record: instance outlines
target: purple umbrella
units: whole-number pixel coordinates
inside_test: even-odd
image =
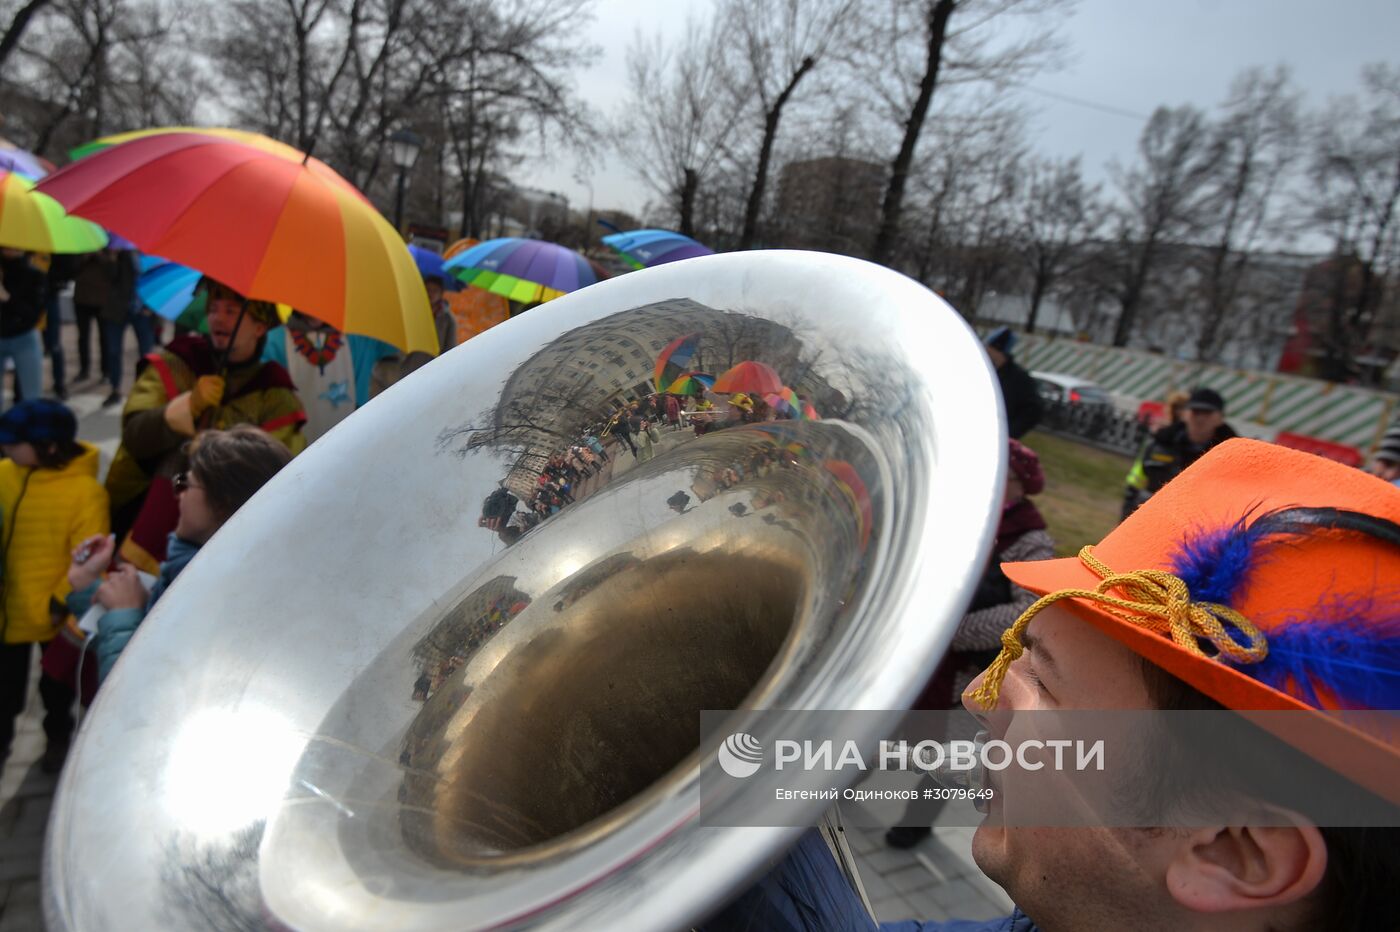
[[[16,148],[10,149],[0,148],[0,169],[18,174],[36,181],[45,177],[49,172],[41,163],[38,157],[27,151]]]
[[[547,301],[596,282],[599,278],[586,259],[576,252],[550,242],[521,238],[498,238],[481,243],[446,260],[443,268],[462,281],[519,302],[530,303]]]
[[[671,231],[652,229],[642,229],[613,234],[602,238],[603,243],[616,251],[633,267],[639,269],[699,256],[712,255],[713,251],[693,239]]]

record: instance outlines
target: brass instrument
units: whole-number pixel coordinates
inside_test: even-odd
[[[987,560],[1003,491],[1005,432],[994,375],[970,327],[936,295],[895,272],[850,258],[802,252],[750,252],[693,259],[622,276],[556,300],[479,335],[391,388],[312,445],[230,520],[164,595],[103,686],[69,759],[51,819],[44,878],[47,921],[52,929],[630,929],[688,928],[729,900],[797,836],[793,828],[718,828],[699,825],[699,771],[714,763],[718,740],[700,740],[698,711],[731,708],[734,733],[753,709],[886,709],[892,726],[940,659]],[[654,391],[659,355],[679,337],[694,335],[689,355],[659,365],[663,382],[682,366],[716,375],[747,359],[769,365],[810,413],[750,393],[756,412],[715,401],[716,428],[702,435],[664,423],[638,449],[606,436],[608,459],[596,476],[570,451],[631,401]],[[568,488],[538,478],[562,450],[579,477]],[[485,519],[482,504],[502,489],[517,501],[514,516]]]

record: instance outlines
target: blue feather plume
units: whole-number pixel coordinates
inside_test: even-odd
[[[1258,664],[1238,664],[1237,668],[1268,685],[1318,707],[1336,702],[1346,709],[1400,710],[1400,591],[1368,593],[1325,594],[1315,606],[1294,608],[1288,620],[1267,630],[1268,657]],[[1326,508],[1289,508],[1266,513],[1249,523],[1249,514],[1225,528],[1198,531],[1184,540],[1172,557],[1173,572],[1185,582],[1196,602],[1213,602],[1235,607],[1243,601],[1253,571],[1274,555],[1280,546],[1293,546],[1319,530],[1362,533],[1392,545],[1400,545],[1400,526],[1372,516]]]
[[[1393,591],[1369,598],[1343,594],[1328,594],[1309,612],[1295,616],[1268,631],[1269,654],[1262,663],[1239,668],[1270,686],[1320,708],[1336,703],[1346,709],[1400,710],[1400,600]]]

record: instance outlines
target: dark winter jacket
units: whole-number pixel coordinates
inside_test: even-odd
[[[1018,439],[1035,428],[1042,414],[1042,401],[1033,378],[1009,355],[1003,364],[996,370],[1007,416],[1008,435]]]
[[[16,257],[0,259],[0,271],[3,275],[3,287],[9,294],[9,299],[0,304],[0,337],[9,338],[21,335],[36,328],[44,312],[46,274],[34,266],[27,254]]]
[[[1223,441],[1236,437],[1236,432],[1227,424],[1222,424],[1205,446],[1199,446],[1191,442],[1184,423],[1176,423],[1163,428],[1156,432],[1142,457],[1142,467],[1147,479],[1147,492],[1154,493],[1211,449]]]

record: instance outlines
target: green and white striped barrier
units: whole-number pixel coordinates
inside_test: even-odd
[[[1088,379],[1107,389],[1122,408],[1133,410],[1144,400],[1161,400],[1172,390],[1209,386],[1226,398],[1228,420],[1243,434],[1268,439],[1285,430],[1356,447],[1367,453],[1400,411],[1400,395],[1276,373],[1244,370],[1176,360],[1156,354],[1033,335],[1019,335],[1014,356],[1026,369],[1065,373]]]

